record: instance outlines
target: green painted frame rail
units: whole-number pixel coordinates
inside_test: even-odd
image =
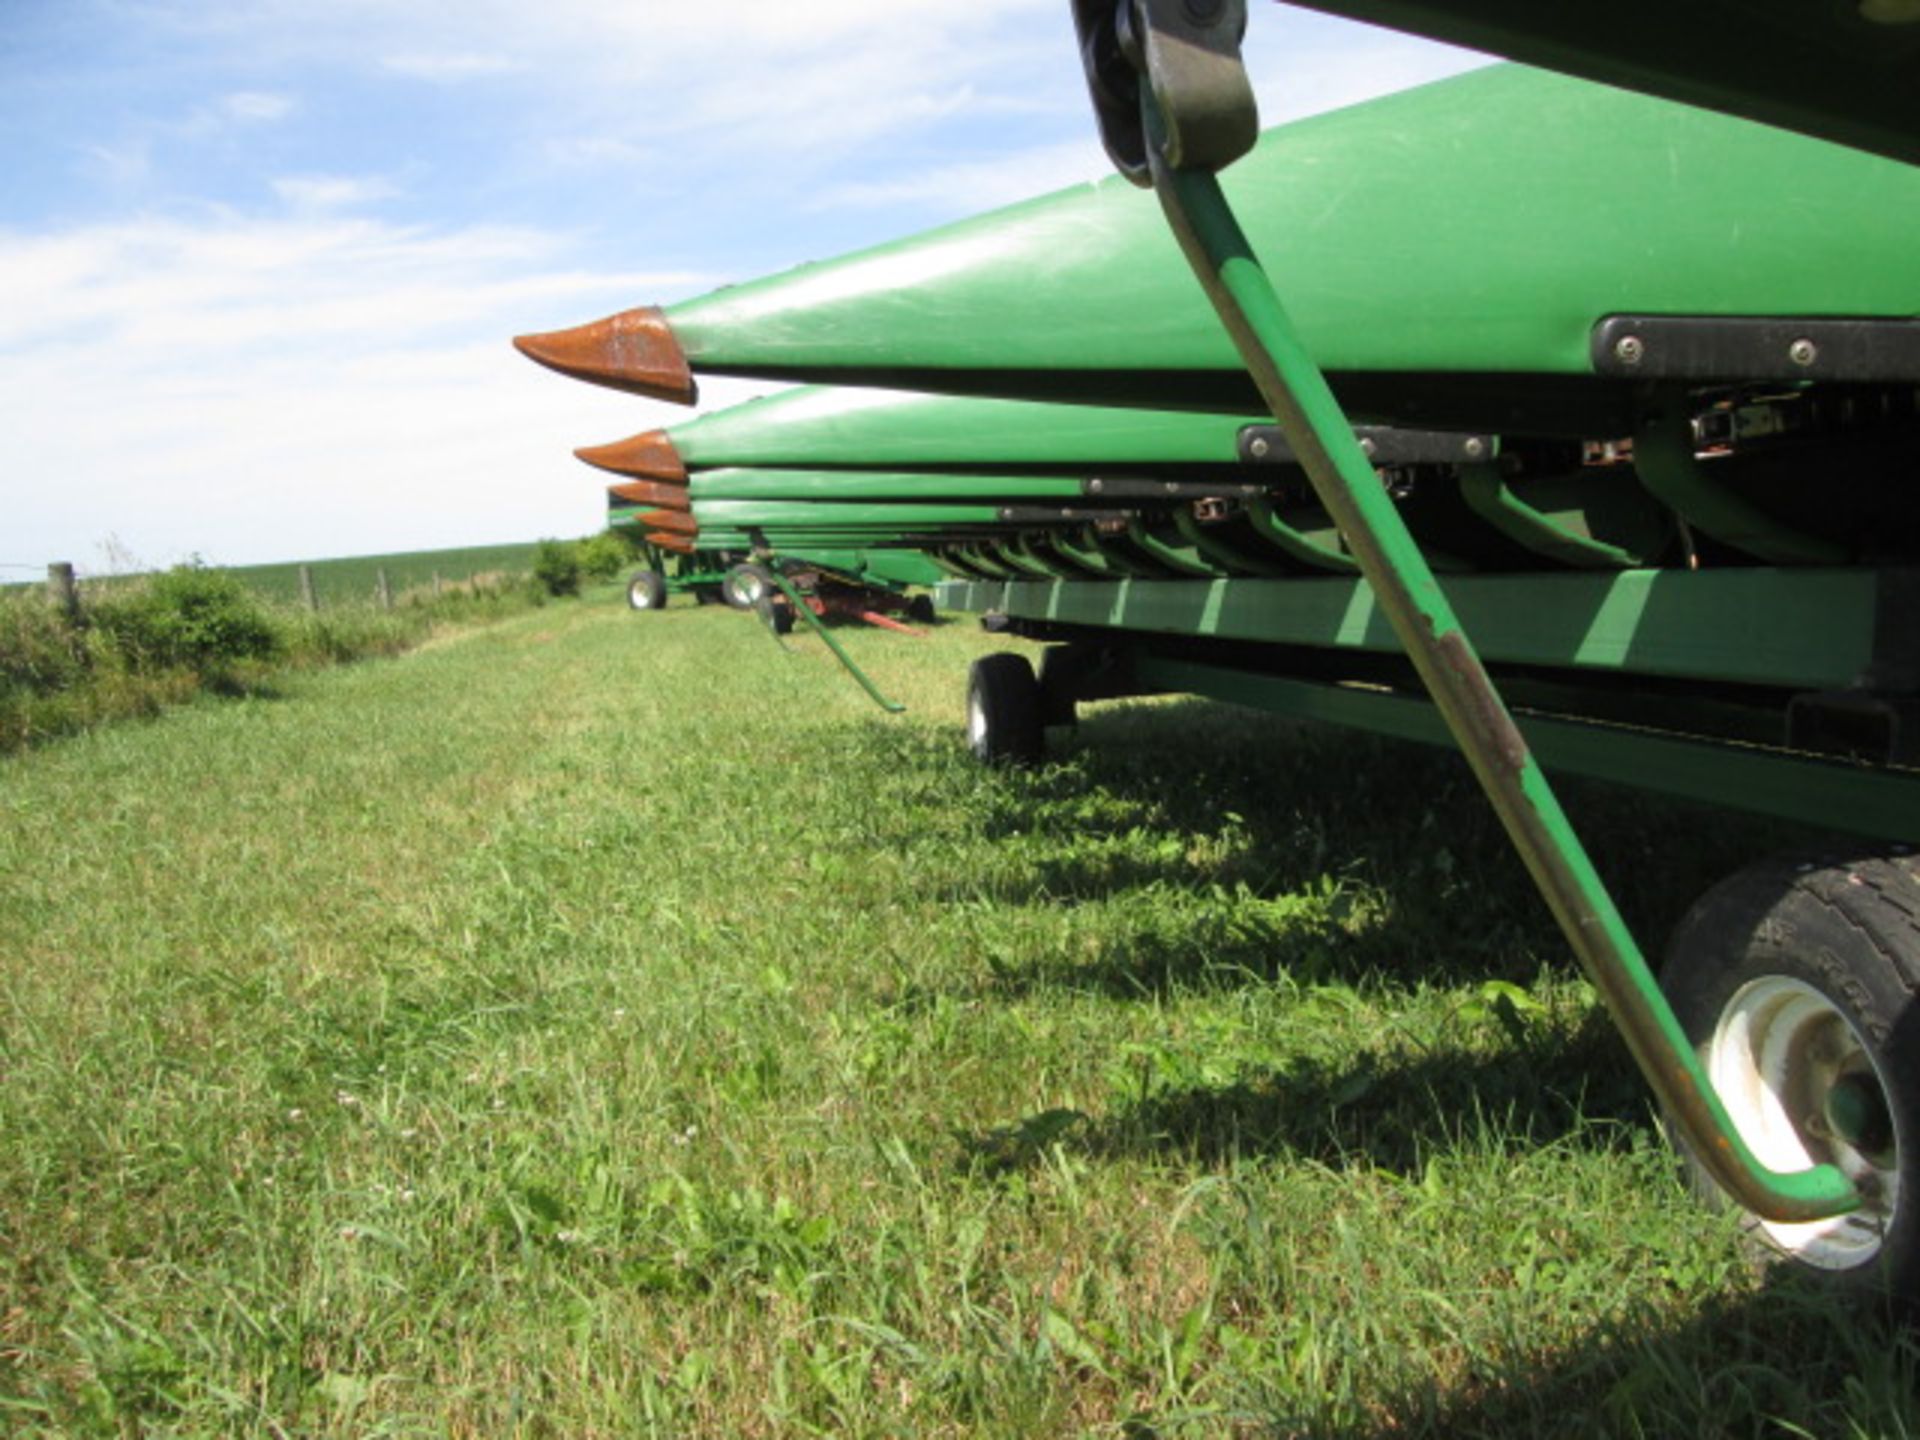
[[[1461,624],[1474,635],[1478,652],[1495,661],[1599,674],[1638,675],[1815,691],[1854,688],[1883,668],[1882,645],[1900,641],[1883,635],[1905,588],[1903,571],[1753,568],[1711,571],[1649,570],[1559,572],[1527,575],[1448,575],[1437,582]],[[940,586],[939,604],[953,610],[996,611],[1024,619],[1143,632],[1382,653],[1401,649],[1383,608],[1365,580],[1299,576],[1276,579],[1087,581],[1059,585],[1042,581],[947,581]],[[1749,623],[1759,613],[1773,618],[1765,628]]]
[[[1770,1220],[1803,1221],[1844,1213],[1859,1206],[1859,1192],[1838,1168],[1824,1164],[1795,1174],[1772,1171],[1746,1145],[1708,1079],[1636,944],[1435,578],[1362,449],[1320,369],[1303,345],[1210,167],[1179,168],[1168,152],[1168,138],[1188,126],[1218,126],[1210,91],[1167,86],[1171,102],[1156,93],[1155,12],[1177,15],[1177,0],[1121,0],[1133,8],[1133,33],[1140,38],[1138,89],[1151,181],[1175,237],[1325,508],[1332,515],[1392,627],[1655,1093],[1716,1182],[1740,1205]],[[1218,6],[1209,54],[1240,67],[1237,33],[1226,36],[1238,6]]]

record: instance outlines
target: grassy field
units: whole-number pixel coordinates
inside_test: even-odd
[[[378,571],[385,568],[393,593],[431,585],[437,573],[446,583],[488,573],[525,573],[530,569],[536,544],[527,542],[487,546],[308,561],[319,605],[366,603],[376,596]],[[297,561],[280,564],[234,567],[230,571],[265,598],[290,604],[300,598]]]
[[[1096,707],[1055,764],[1030,774],[985,773],[963,758],[959,726],[964,662],[1002,644],[957,621],[921,642],[869,631],[848,642],[911,714],[880,716],[808,638],[783,655],[749,618],[713,607],[639,618],[608,602],[552,607],[391,660],[290,677],[276,694],[197,704],[0,762],[0,1428],[13,1435],[732,1435],[1895,1436],[1916,1429],[1913,1342],[1749,1267],[1727,1222],[1687,1202],[1627,1060],[1453,758],[1187,703]],[[1784,832],[1587,787],[1573,795],[1636,922],[1659,930],[1707,883]]]

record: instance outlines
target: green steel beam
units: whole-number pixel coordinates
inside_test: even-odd
[[[999,507],[988,505],[914,503],[868,504],[854,502],[713,500],[695,502],[693,514],[701,523],[738,528],[755,526],[801,528],[812,526],[844,531],[868,527],[900,531],[933,526],[959,525],[990,526],[1002,523]]]
[[[1657,570],[1444,577],[1439,584],[1485,657],[1504,663],[1821,690],[1853,687],[1872,675],[1893,607],[1884,601],[1902,573],[1860,569]],[[947,609],[1002,612],[1027,619],[1146,632],[1392,653],[1401,649],[1364,580],[1299,578],[950,586],[940,602]]]
[[[1062,499],[1084,504],[1080,480],[1074,477],[890,471],[815,470],[737,467],[701,471],[693,474],[687,490],[703,514],[708,502],[724,500],[751,501],[943,501],[973,499],[1029,500]]]

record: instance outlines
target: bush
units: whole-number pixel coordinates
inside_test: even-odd
[[[639,542],[632,532],[611,529],[577,543],[581,571],[585,577],[598,580],[610,580],[618,577],[633,563],[640,552]]]
[[[446,625],[467,626],[500,619],[546,601],[547,590],[524,574],[483,573],[436,588],[422,587],[403,595],[393,611],[360,604],[321,612],[265,606],[239,578],[193,565],[159,576],[89,584],[77,626],[51,607],[37,586],[0,591],[0,754],[123,716],[146,715],[204,692],[237,693],[266,678],[268,661],[275,672],[401,652]]]
[[[205,674],[242,661],[272,658],[282,647],[280,631],[252,593],[231,574],[187,563],[159,575],[138,588],[110,595],[92,608],[91,622],[137,665],[151,668],[185,667]]]
[[[548,539],[540,542],[535,554],[532,571],[535,580],[550,596],[578,595],[582,576],[580,548],[576,543]]]
[[[90,667],[86,635],[69,624],[46,600],[36,587],[23,587],[0,594],[0,694],[15,690],[39,693],[63,688],[84,679]]]

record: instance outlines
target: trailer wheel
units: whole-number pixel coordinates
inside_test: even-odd
[[[782,598],[768,598],[763,602],[766,621],[775,635],[783,636],[791,633],[795,627],[796,619],[793,607]]]
[[[721,593],[727,604],[737,609],[752,609],[765,597],[776,590],[771,573],[764,565],[749,562],[735,565],[728,572],[721,585]]]
[[[977,759],[987,764],[1031,764],[1040,760],[1044,743],[1040,689],[1031,665],[1025,656],[1002,651],[975,660],[970,668],[967,706],[969,746]]]
[[[643,569],[634,573],[629,582],[627,595],[630,608],[641,611],[662,609],[667,601],[667,589],[664,577],[657,570]]]
[[[1789,857],[1754,866],[1722,882],[1696,903],[1674,933],[1662,977],[1673,1009],[1741,1135],[1764,1163],[1788,1172],[1825,1161],[1841,1168],[1862,1192],[1862,1205],[1850,1215],[1810,1223],[1775,1223],[1746,1215],[1744,1223],[1758,1241],[1794,1266],[1849,1291],[1920,1302],[1920,997],[1920,864],[1908,854],[1845,859]],[[1697,1164],[1686,1156],[1691,1181],[1702,1194],[1720,1195]]]
[[[925,594],[918,594],[911,597],[908,602],[906,612],[909,619],[919,624],[930,625],[936,623],[937,615],[932,597]]]

